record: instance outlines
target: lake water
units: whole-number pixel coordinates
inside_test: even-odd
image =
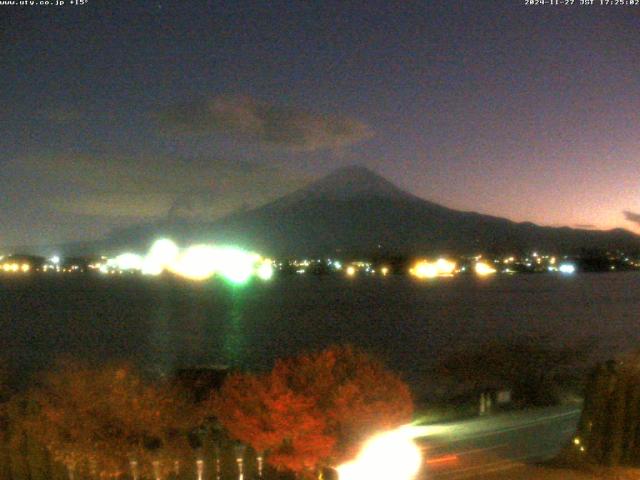
[[[640,273],[606,274],[496,276],[492,278],[459,277],[423,282],[404,277],[350,279],[312,276],[283,277],[268,283],[256,282],[244,287],[231,288],[220,283],[190,284],[168,279],[93,277],[0,277],[0,353],[22,377],[45,367],[62,353],[92,359],[131,359],[145,368],[164,371],[191,364],[225,364],[253,369],[270,367],[274,358],[335,343],[351,343],[375,352],[416,387],[422,386],[434,362],[448,352],[500,340],[507,341],[525,335],[538,335],[559,346],[594,339],[593,360],[606,358],[619,352],[640,347]]]

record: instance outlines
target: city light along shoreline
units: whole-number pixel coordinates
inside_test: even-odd
[[[447,256],[406,259],[401,265],[391,260],[346,260],[331,258],[312,258],[277,260],[234,246],[201,243],[181,248],[170,239],[159,239],[153,243],[145,254],[125,252],[112,257],[73,257],[63,258],[58,254],[47,259],[28,255],[14,255],[0,256],[0,275],[30,275],[36,273],[85,273],[92,272],[109,275],[136,274],[150,276],[169,274],[191,281],[205,281],[218,277],[231,284],[244,284],[255,278],[265,281],[271,280],[275,275],[313,275],[328,274],[353,279],[370,276],[385,277],[395,274],[409,275],[419,281],[424,281],[461,275],[471,275],[479,277],[489,277],[499,274],[548,273],[567,276],[586,271],[640,271],[640,259],[622,254],[598,259],[597,268],[591,268],[581,257],[552,255],[535,252],[519,257],[512,255],[499,257],[482,255],[468,256]]]

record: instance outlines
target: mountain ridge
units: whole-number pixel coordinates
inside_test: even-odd
[[[230,243],[274,256],[323,255],[368,255],[381,253],[403,255],[438,253],[471,254],[481,252],[509,252],[514,253],[537,250],[561,253],[573,253],[587,249],[601,249],[640,252],[640,236],[622,228],[605,231],[541,226],[528,222],[519,222],[471,211],[459,211],[418,197],[401,189],[380,175],[363,166],[350,166],[335,170],[319,180],[257,208],[233,213],[221,219],[207,222],[165,219],[114,231],[103,241],[76,245],[77,249],[108,252],[126,249],[144,249],[160,236],[167,236],[182,244],[201,242]]]

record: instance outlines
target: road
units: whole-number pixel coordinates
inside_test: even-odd
[[[485,475],[495,472],[521,469],[524,463],[547,460],[555,456],[563,446],[570,442],[575,433],[580,412],[576,407],[564,406],[493,415],[433,427],[432,433],[419,441],[424,451],[425,465],[423,479],[454,480],[468,478],[481,478]]]

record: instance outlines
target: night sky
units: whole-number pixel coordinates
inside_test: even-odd
[[[212,219],[236,209],[255,207],[344,165],[359,164],[372,168],[407,191],[447,206],[549,225],[640,230],[640,6],[524,6],[524,1],[322,2],[161,1],[89,0],[86,6],[44,7],[0,6],[0,245],[37,244],[101,237],[116,227],[173,215]]]

